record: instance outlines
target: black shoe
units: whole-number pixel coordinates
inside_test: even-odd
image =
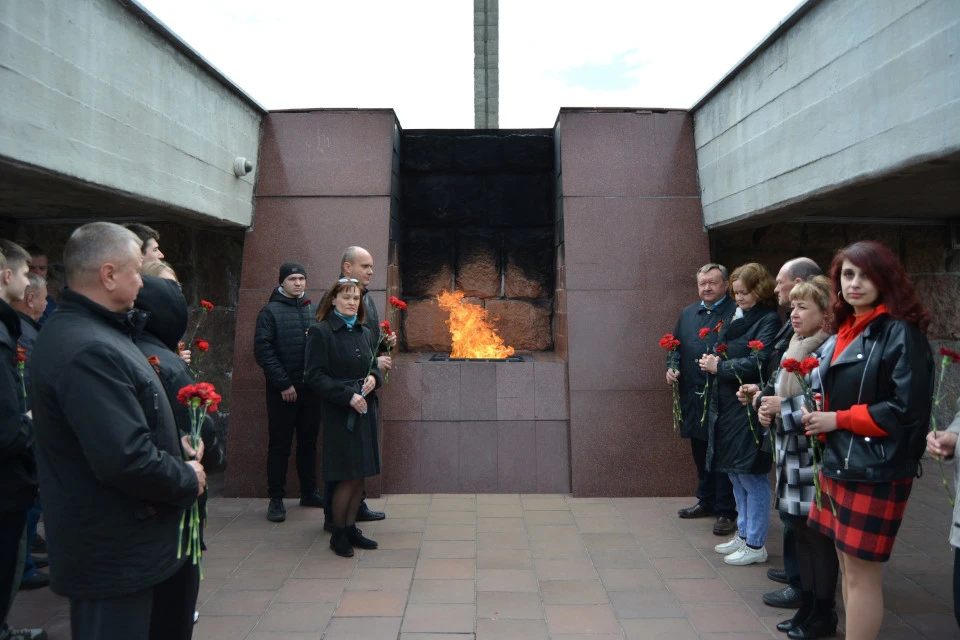
[[[346,530],[342,528],[336,528],[334,531],[329,544],[336,554],[342,557],[352,557],[354,554],[353,547],[347,537]]]
[[[713,534],[719,536],[727,536],[737,531],[737,526],[735,521],[726,517],[720,516],[717,519],[713,528]]]
[[[830,601],[817,600],[812,613],[805,620],[787,631],[787,637],[796,640],[812,639],[836,636],[838,617]]]
[[[42,629],[9,629],[9,633],[3,640],[47,640],[48,637],[46,631]]]
[[[813,611],[815,604],[815,596],[814,592],[805,592],[801,591],[801,605],[792,618],[781,622],[776,625],[777,629],[782,632],[789,632],[803,623],[809,618]]]
[[[358,510],[356,517],[356,521],[360,522],[377,521],[385,519],[386,517],[385,513],[376,511],[370,510],[365,501],[362,501]]]
[[[324,501],[323,494],[319,490],[300,497],[300,506],[322,508],[324,507]]]
[[[362,531],[354,525],[346,528],[346,532],[347,538],[352,546],[363,549],[376,549],[379,544],[375,541],[367,538],[362,535]]]
[[[335,529],[335,528],[334,524],[332,520],[327,520],[325,519],[323,527],[324,531],[331,533],[333,533]]]
[[[704,507],[699,503],[692,507],[681,509],[678,512],[678,516],[683,519],[690,519],[706,517],[710,517],[714,515],[713,511]]]
[[[37,569],[44,568],[49,566],[49,560],[35,556],[31,556],[32,560]]]
[[[33,590],[48,587],[50,582],[49,575],[42,572],[38,571],[28,578],[23,579],[20,583],[19,590]]]
[[[789,580],[786,573],[785,569],[778,569],[772,568],[767,570],[767,578],[773,581],[784,584],[789,584]]]
[[[792,609],[799,608],[802,604],[802,592],[789,584],[779,590],[763,594],[762,598],[763,602],[769,606],[775,607]]]
[[[278,498],[271,498],[268,508],[267,519],[272,522],[284,522],[286,517],[286,511],[282,499]]]
[[[44,554],[48,553],[46,543],[44,539],[39,533],[35,535],[31,548],[31,553],[38,554]]]

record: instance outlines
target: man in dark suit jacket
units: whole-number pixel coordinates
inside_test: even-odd
[[[679,510],[679,518],[717,517],[712,533],[721,536],[728,535],[736,530],[737,511],[732,485],[727,474],[707,471],[706,458],[708,433],[702,417],[704,408],[702,395],[706,378],[697,363],[701,355],[710,351],[716,342],[718,325],[722,319],[731,317],[736,303],[727,295],[729,274],[726,268],[718,263],[709,263],[697,270],[697,281],[699,302],[687,307],[682,311],[673,334],[681,343],[674,355],[673,367],[668,357],[666,376],[667,384],[678,383],[682,413],[681,436],[689,439],[698,476],[697,505]],[[703,328],[711,332],[704,338],[698,337]]]

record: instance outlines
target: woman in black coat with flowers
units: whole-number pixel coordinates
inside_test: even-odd
[[[353,548],[374,549],[378,543],[364,537],[354,523],[363,494],[363,479],[381,473],[376,403],[367,401],[382,382],[380,371],[373,364],[377,339],[370,335],[370,328],[364,324],[365,314],[361,288],[356,280],[341,278],[327,293],[317,315],[318,323],[309,328],[306,347],[306,380],[322,400],[322,465],[324,482],[336,481],[331,510],[334,526],[330,546],[338,555],[349,557],[353,555]]]
[[[730,541],[716,546],[715,551],[725,555],[724,562],[733,565],[747,565],[768,560],[765,541],[769,523],[771,493],[767,475],[771,467],[772,456],[769,436],[764,434],[752,407],[744,407],[737,398],[737,392],[743,383],[760,383],[760,372],[770,356],[773,340],[781,325],[775,309],[774,280],[766,269],[758,263],[748,263],[736,269],[731,276],[730,293],[737,303],[737,309],[721,328],[714,354],[704,355],[700,362],[701,369],[710,374],[707,459],[710,470],[728,473],[733,485],[738,510],[737,533]]]

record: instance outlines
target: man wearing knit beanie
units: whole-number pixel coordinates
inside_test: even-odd
[[[266,400],[268,419],[268,446],[267,475],[269,502],[267,519],[273,522],[284,522],[286,514],[283,502],[286,474],[294,433],[297,438],[296,464],[300,483],[300,505],[311,507],[323,507],[323,493],[318,491],[316,462],[320,417],[320,401],[304,380],[304,356],[307,330],[314,321],[315,307],[304,297],[306,289],[306,270],[300,262],[288,261],[281,265],[279,271],[279,285],[258,315],[254,343],[254,353],[257,363],[263,368],[267,383]]]

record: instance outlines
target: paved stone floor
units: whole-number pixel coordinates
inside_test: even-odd
[[[768,544],[770,563],[745,567],[728,567],[711,548],[721,540],[711,533],[712,519],[680,521],[675,512],[693,500],[672,498],[584,499],[561,495],[388,495],[369,504],[386,510],[389,519],[362,527],[381,547],[344,560],[331,553],[318,510],[288,504],[288,519],[281,525],[265,521],[266,500],[215,498],[211,502],[196,638],[206,640],[350,639],[355,640],[619,639],[783,638],[774,625],[793,612],[763,606],[760,595],[779,586],[764,577],[768,567],[781,565],[780,520],[773,518]],[[953,550],[946,544],[951,512],[934,463],[926,463],[927,475],[916,484],[893,557],[885,569],[885,622],[881,639],[960,638],[951,612]],[[46,589],[18,594],[10,620],[15,626],[44,625],[53,640],[69,638],[68,603]]]

